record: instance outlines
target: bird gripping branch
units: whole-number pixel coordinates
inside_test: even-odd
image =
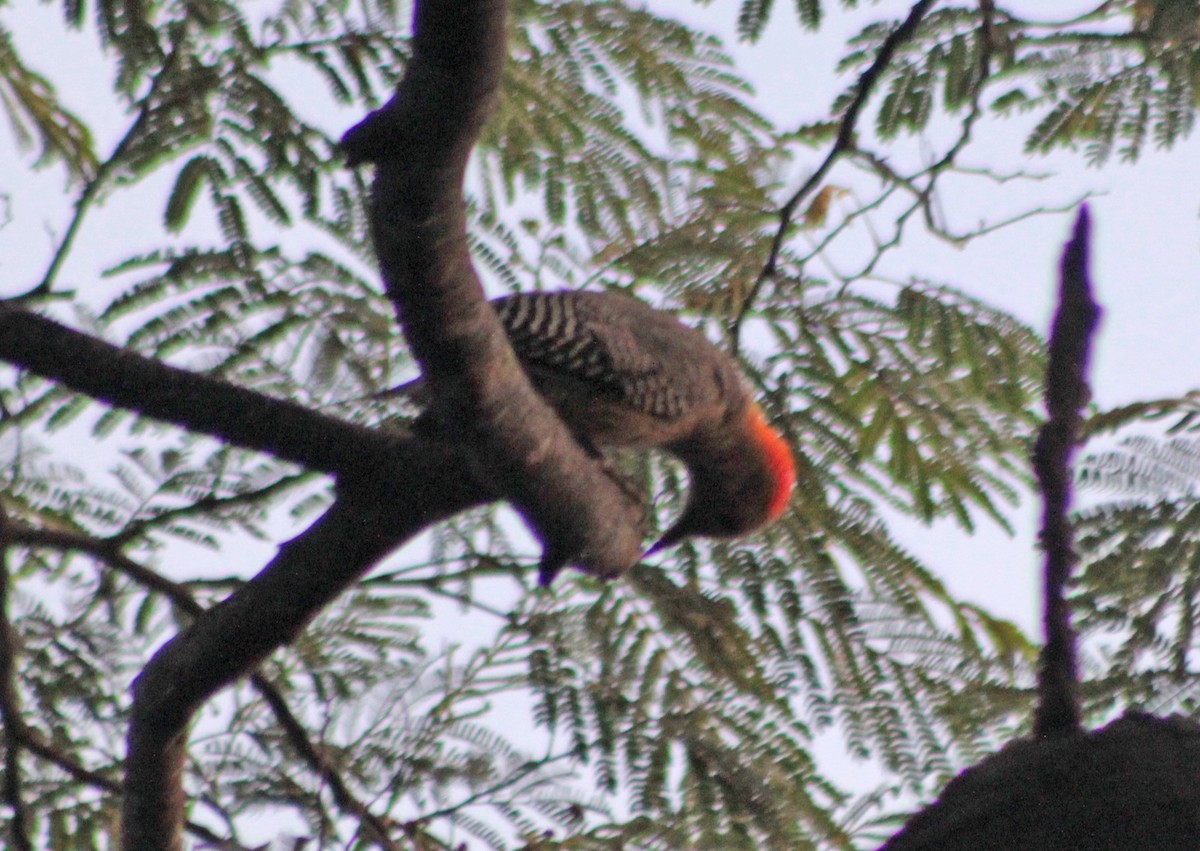
[[[600,447],[659,448],[679,458],[689,471],[689,493],[684,513],[646,553],[650,554],[689,537],[735,537],[758,530],[783,513],[795,483],[795,461],[786,440],[769,425],[761,408],[751,399],[742,374],[731,357],[696,330],[632,297],[612,292],[563,291],[517,294],[492,301],[516,355],[532,382],[586,449],[598,456]],[[556,571],[544,571],[539,578],[543,585],[553,580]]]

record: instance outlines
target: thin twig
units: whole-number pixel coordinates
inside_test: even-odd
[[[306,730],[290,709],[278,688],[260,672],[251,676],[251,682],[270,708],[288,740],[314,772],[328,785],[338,807],[356,817],[366,838],[387,851],[399,851],[400,847],[390,839],[390,827],[394,826],[389,819],[375,815],[351,790],[337,769],[324,754],[310,739]]]
[[[822,163],[779,210],[779,222],[766,262],[739,308],[730,329],[731,347],[736,355],[740,343],[740,329],[763,285],[776,274],[780,255],[797,208],[818,186],[838,159],[854,147],[854,136],[860,115],[879,78],[890,63],[898,47],[912,36],[936,0],[921,0],[911,8],[908,16],[883,42],[872,65],[860,76],[855,88],[855,93],[841,119],[835,142]]]
[[[8,835],[15,851],[34,851],[30,834],[29,815],[22,794],[21,757],[22,745],[19,730],[22,723],[19,696],[15,680],[15,656],[16,650],[15,631],[9,616],[10,589],[9,560],[10,539],[7,534],[10,525],[7,513],[0,504],[0,721],[3,725],[4,755],[5,761],[3,780],[2,797],[10,812]]]
[[[437,810],[421,815],[418,820],[422,822],[428,822],[449,816],[466,808],[481,800],[489,798],[506,789],[514,786],[539,770],[553,763],[574,758],[574,753],[564,753],[525,763],[513,773],[489,786],[478,789],[459,802],[445,806]]]
[[[277,480],[259,488],[223,496],[211,495],[200,498],[186,505],[163,510],[151,516],[133,520],[111,540],[115,543],[123,543],[145,536],[149,531],[175,520],[190,518],[198,514],[211,514],[220,510],[257,502],[302,485],[314,478],[315,474],[309,471],[284,476]]]
[[[17,731],[25,748],[31,753],[57,767],[78,782],[118,796],[121,791],[121,785],[118,779],[88,768],[22,721],[17,727]]]
[[[1041,544],[1045,553],[1044,576],[1044,645],[1039,663],[1038,700],[1034,720],[1035,736],[1078,733],[1082,725],[1078,694],[1078,668],[1076,638],[1072,627],[1066,589],[1077,558],[1069,516],[1072,491],[1071,460],[1081,433],[1082,411],[1090,396],[1087,375],[1092,338],[1099,319],[1099,309],[1093,299],[1088,264],[1090,221],[1086,205],[1080,208],[1072,237],[1062,256],[1059,306],[1050,334],[1045,390],[1048,419],[1040,431],[1034,448],[1033,465],[1044,503]]]
[[[13,298],[14,302],[26,302],[48,297],[51,293],[58,274],[69,254],[85,218],[134,140],[138,138],[154,107],[161,85],[171,77],[170,71],[180,51],[174,50],[164,58],[163,66],[152,78],[150,89],[139,101],[137,115],[110,155],[100,164],[92,178],[86,183],[75,204],[74,213],[61,239],[41,280],[30,290]]]

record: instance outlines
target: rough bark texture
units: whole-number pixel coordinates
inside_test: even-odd
[[[528,382],[483,291],[469,256],[462,185],[467,159],[479,131],[494,106],[506,53],[504,1],[427,0],[416,7],[413,59],[393,100],[346,134],[342,144],[351,162],[371,161],[376,164],[371,223],[384,280],[409,344],[432,393],[459,405],[466,443],[473,446],[491,481],[533,527],[544,546],[543,573],[572,561],[597,576],[612,577],[629,568],[641,556],[641,511],[584,451]]]
[[[123,818],[123,848],[127,851],[181,851],[185,800],[181,781],[186,749],[187,730],[194,713],[218,691],[254,669],[268,654],[295,636],[318,612],[397,545],[427,524],[431,515],[448,507],[435,495],[408,488],[395,490],[390,500],[344,496],[310,529],[281,547],[275,559],[245,587],[209,611],[157,652],[134,683],[134,701],[128,741]]]

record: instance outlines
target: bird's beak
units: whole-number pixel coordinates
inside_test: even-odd
[[[661,538],[652,545],[643,553],[642,558],[645,558],[655,554],[676,543],[683,537],[680,530],[680,524],[677,523],[666,531]]]

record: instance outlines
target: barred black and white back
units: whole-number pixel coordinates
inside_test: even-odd
[[[518,358],[528,367],[535,382],[553,373],[561,380],[584,381],[608,399],[654,417],[670,420],[686,417],[695,406],[713,403],[725,390],[715,385],[713,373],[705,370],[707,358],[698,356],[703,352],[678,350],[713,347],[699,332],[682,325],[671,315],[654,309],[635,299],[613,293],[565,292],[525,293],[500,298],[492,301]],[[675,356],[681,354],[693,365],[691,380],[681,380]],[[723,384],[731,377],[721,376],[715,380]],[[663,361],[674,362],[669,371]]]
[[[654,552],[690,536],[733,537],[759,529],[785,512],[795,481],[796,469],[791,449],[750,397],[735,361],[698,331],[679,322],[676,316],[619,293],[562,291],[511,295],[491,302],[518,359],[532,383],[586,449],[598,456],[605,447],[661,449],[679,458],[689,470],[689,494],[684,512],[648,552]],[[451,398],[432,398],[413,427],[452,436],[461,424]],[[538,580],[546,585],[554,574],[542,574]]]

